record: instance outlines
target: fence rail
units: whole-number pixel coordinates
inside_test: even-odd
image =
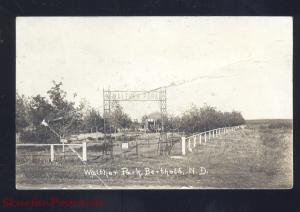
[[[17,147],[22,147],[29,146],[34,147],[49,146],[50,148],[50,159],[52,163],[55,159],[54,160],[55,152],[54,147],[57,146],[62,146],[63,148],[63,152],[65,146],[67,147],[78,156],[80,160],[84,162],[87,161],[87,146],[86,142],[82,142],[81,144],[47,144],[16,144]],[[82,154],[80,155],[76,150],[71,147],[74,146],[81,146],[82,148]]]

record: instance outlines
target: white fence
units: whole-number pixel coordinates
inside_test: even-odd
[[[221,135],[235,131],[238,129],[241,129],[245,127],[245,125],[239,125],[241,126],[237,126],[229,127],[219,128],[203,132],[195,134],[191,136],[186,137],[182,137],[181,142],[181,151],[182,155],[186,155],[186,152],[192,152],[194,148],[198,145],[204,144],[210,140]],[[73,144],[62,143],[56,144],[16,144],[17,147],[22,147],[29,146],[36,147],[49,146],[50,150],[50,159],[52,163],[55,159],[55,151],[54,147],[57,146],[62,146],[63,148],[63,153],[64,151],[64,146],[68,147],[71,151],[75,153],[81,161],[86,162],[87,160],[87,145],[86,141],[81,143]],[[74,148],[71,148],[74,146],[78,146],[82,147],[82,153],[78,153]]]
[[[87,161],[87,146],[86,142],[81,143],[83,144],[16,144],[17,147],[22,147],[29,146],[33,147],[44,146],[49,146],[50,148],[50,158],[51,162],[55,160],[55,155],[54,146],[62,146],[64,150],[65,145],[67,147],[79,157],[81,161]],[[82,148],[82,154],[80,154],[71,146],[81,146]]]
[[[181,149],[182,155],[186,155],[186,150],[188,150],[188,152],[192,152],[195,147],[199,144],[200,146],[203,142],[205,144],[207,141],[219,136],[223,134],[223,135],[227,133],[232,132],[245,127],[245,125],[241,125],[239,126],[227,127],[219,128],[203,132],[195,134],[191,136],[187,137],[182,137],[181,144]]]

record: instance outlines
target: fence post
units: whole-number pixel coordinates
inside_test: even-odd
[[[121,158],[124,158],[124,153],[122,147],[122,143],[124,140],[120,143],[120,144]]]
[[[210,140],[211,136],[211,131],[208,132],[209,134],[208,140]]]
[[[50,159],[52,163],[54,160],[54,146],[55,145],[51,144],[50,153]]]
[[[196,136],[194,136],[194,145],[193,145],[195,149],[196,145]]]
[[[202,134],[200,134],[199,137],[199,143],[201,146],[202,140],[201,142],[202,136]]]
[[[82,145],[82,161],[87,161],[87,146],[86,142],[83,142]]]
[[[204,139],[205,145],[207,141],[207,136],[205,131],[204,136],[205,141]]]
[[[139,158],[138,149],[138,142],[136,142],[136,152],[137,158]],[[161,149],[161,146],[160,147]]]
[[[192,152],[191,143],[190,137],[188,140],[188,148],[189,152]]]
[[[184,137],[182,137],[182,143],[181,141],[182,146],[181,144],[182,148],[182,155],[186,155],[186,149],[185,145],[186,147],[185,142],[186,138]]]

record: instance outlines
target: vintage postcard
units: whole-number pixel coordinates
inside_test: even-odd
[[[293,187],[293,77],[293,19],[289,17],[191,17],[17,17],[16,22],[16,189],[289,189]]]

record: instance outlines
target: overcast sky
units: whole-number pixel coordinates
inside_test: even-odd
[[[18,92],[30,96],[39,94],[46,95],[46,91],[52,86],[52,80],[63,81],[63,89],[67,91],[71,100],[73,93],[77,93],[76,102],[84,98],[102,112],[102,88],[125,90],[147,90],[170,84],[186,81],[187,83],[167,89],[167,109],[169,114],[179,114],[189,108],[192,104],[201,106],[205,103],[223,111],[237,110],[241,112],[246,119],[273,118],[292,118],[292,18],[288,17],[80,17],[21,17],[17,17],[17,64],[16,83]],[[129,113],[133,118],[140,118],[141,114],[159,111],[157,103],[128,103],[123,105],[125,112]]]

